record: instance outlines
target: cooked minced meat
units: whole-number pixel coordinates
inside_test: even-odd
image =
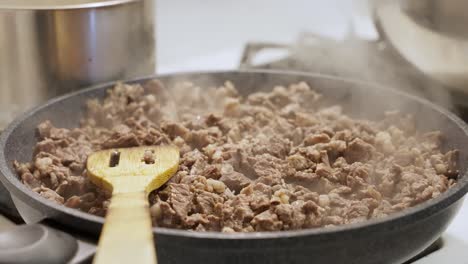
[[[93,100],[87,101],[87,115],[81,122],[79,128],[68,129],[55,127],[49,120],[38,125],[39,140],[35,148],[33,162],[14,164],[24,184],[47,199],[96,215],[105,215],[110,195],[92,184],[86,176],[85,163],[90,152],[102,149],[146,145],[173,144],[179,147],[181,154],[179,170],[168,183],[150,195],[151,213],[154,225],[166,227],[202,231],[245,232],[285,230],[341,225],[389,215],[437,196],[456,182],[458,153],[455,149],[445,153],[441,151],[442,135],[438,131],[423,133],[416,130],[412,117],[396,112],[382,113],[382,120],[376,121],[352,119],[344,114],[339,106],[326,106],[321,95],[310,89],[306,83],[293,84],[288,87],[276,87],[270,92],[257,92],[243,98],[229,81],[219,89],[200,88],[185,82],[170,88],[170,95],[157,80],[142,85],[119,84],[109,91],[104,101]],[[144,160],[151,162],[149,154]]]

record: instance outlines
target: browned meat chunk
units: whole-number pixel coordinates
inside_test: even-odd
[[[345,152],[344,156],[349,164],[357,161],[365,161],[369,160],[372,156],[372,152],[375,148],[371,145],[358,138],[355,139],[349,143],[348,147]]]
[[[221,177],[218,179],[222,182],[230,189],[237,192],[240,192],[240,190],[248,185],[251,181],[251,180],[242,174],[233,170],[232,167],[226,166],[225,165],[225,169],[221,171]]]

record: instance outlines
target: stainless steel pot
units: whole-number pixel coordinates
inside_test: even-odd
[[[411,63],[427,75],[447,87],[468,95],[468,67],[466,62],[468,58],[468,31],[466,25],[468,19],[466,15],[467,1],[461,0],[446,0],[442,1],[432,0],[402,0],[398,1],[382,1],[383,3],[377,5],[376,13],[383,30],[394,47]]]
[[[127,79],[155,73],[155,31],[154,0],[1,0],[0,5],[0,128],[12,119],[16,114],[53,96],[95,83],[121,79]]]

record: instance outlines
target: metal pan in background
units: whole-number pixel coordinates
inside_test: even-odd
[[[468,2],[463,0],[446,0],[442,1],[434,0],[400,0],[398,1],[378,1],[374,2],[375,12],[383,31],[389,40],[402,56],[428,76],[450,88],[466,95],[468,94],[468,67],[466,63],[468,56],[468,31],[466,25],[468,21],[466,14]]]
[[[287,73],[275,71],[231,71],[167,75],[158,78],[166,84],[181,81],[190,81],[201,86],[221,85],[227,80],[232,81],[243,95],[256,91],[270,89],[276,85],[285,85],[303,80],[330,100],[340,102],[346,112],[353,116],[371,119],[378,118],[383,111],[397,109],[415,115],[418,129],[425,130],[437,129],[446,135],[445,149],[456,148],[460,150],[460,176],[456,184],[438,197],[385,218],[375,219],[360,223],[328,228],[309,229],[293,231],[227,234],[212,232],[197,232],[164,228],[154,228],[159,262],[165,263],[308,263],[312,261],[319,263],[401,263],[411,258],[435,241],[446,228],[457,212],[468,189],[468,164],[464,161],[468,160],[468,128],[459,118],[445,110],[427,101],[389,89],[361,82],[356,82],[320,75]],[[28,223],[44,221],[68,232],[96,240],[105,219],[57,204],[42,197],[32,191],[20,182],[12,166],[12,160],[29,161],[32,157],[32,148],[36,143],[35,130],[38,123],[49,118],[56,126],[69,128],[78,126],[78,120],[83,113],[85,101],[91,98],[103,98],[108,88],[113,87],[111,82],[51,100],[45,104],[24,114],[9,125],[0,138],[0,179],[10,192],[21,214]],[[130,82],[141,83],[149,79],[139,79]],[[76,248],[70,243],[69,251],[73,253]]]

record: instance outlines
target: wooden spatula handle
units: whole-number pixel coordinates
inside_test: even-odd
[[[141,192],[121,193],[113,194],[110,206],[108,210],[105,223],[99,240],[97,252],[93,262],[97,264],[120,263],[134,263],[151,264],[156,263],[156,257],[148,202],[146,192]]]

